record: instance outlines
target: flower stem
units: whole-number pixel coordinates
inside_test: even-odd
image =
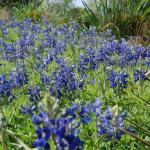
[[[124,133],[125,133],[136,139],[145,145],[149,147],[150,147],[150,143],[147,142],[138,136],[130,132],[126,131],[126,130],[119,127],[116,127],[115,125],[115,127]]]

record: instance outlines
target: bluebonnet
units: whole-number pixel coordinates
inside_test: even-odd
[[[100,47],[98,50],[97,59],[99,62],[104,62],[102,61],[106,62],[109,62],[110,60],[110,55],[106,50],[106,48]]]
[[[75,24],[72,28],[67,25],[61,26],[56,26],[54,27],[46,21],[42,22],[38,22],[34,23],[30,18],[19,21],[13,19],[6,23],[6,22],[1,21],[0,25],[1,29],[4,33],[2,38],[2,42],[0,42],[2,46],[1,48],[3,52],[3,58],[13,61],[18,58],[24,59],[31,55],[35,55],[35,47],[38,49],[41,62],[37,62],[39,63],[41,68],[44,68],[53,60],[60,54],[62,54],[66,50],[68,43],[70,46],[74,45],[79,46],[79,42],[83,41],[85,43],[84,48],[88,50],[82,55],[84,56],[83,61],[89,61],[82,64],[82,57],[81,60],[81,68],[87,67],[91,69],[97,69],[99,62],[103,62],[108,65],[118,65],[122,67],[129,65],[134,65],[140,62],[141,59],[142,63],[148,60],[149,56],[149,47],[146,48],[140,45],[136,46],[132,45],[127,41],[125,39],[117,40],[113,37],[110,31],[108,31],[105,33],[98,33],[94,27],[92,27],[86,31],[78,32]],[[6,35],[10,29],[14,29],[12,30],[18,34],[17,38],[12,40],[11,38],[6,40],[4,37],[8,37]]]
[[[127,86],[128,80],[127,80],[129,76],[129,75],[124,72],[120,72],[119,74],[119,72],[115,70],[116,71],[108,71],[108,79],[110,82],[110,86],[113,88],[117,88],[117,87],[121,89],[128,87]]]
[[[102,108],[102,103],[100,99],[98,98],[96,98],[93,103],[89,102],[87,107],[89,107],[87,108],[91,110],[90,111],[94,113],[97,118],[101,113],[102,111],[101,106]]]
[[[87,54],[89,58],[89,69],[92,70],[97,69],[99,67],[97,59],[95,50],[91,48],[87,50]]]
[[[17,56],[15,56],[16,52],[16,49],[15,44],[11,43],[7,43],[3,41],[2,50],[3,48],[3,56],[2,54],[4,60],[5,59],[11,61]]]
[[[84,54],[80,54],[78,60],[78,71],[83,77],[85,73],[85,72],[88,68],[89,57],[88,59]]]
[[[28,76],[26,72],[26,70],[24,64],[20,65],[22,66],[19,65],[17,69],[16,67],[16,71],[11,71],[9,75],[4,74],[0,75],[0,94],[13,98],[14,97],[12,91],[12,89],[16,88],[28,83]]]
[[[29,87],[28,89],[28,93],[27,93],[29,96],[29,98],[31,102],[40,101],[41,97],[41,91],[40,87],[36,86],[34,87]]]
[[[82,60],[82,56],[81,59],[81,61],[84,61],[86,65],[85,66],[85,70],[86,68],[92,70],[99,68],[97,67],[99,67],[98,62],[97,55],[96,51],[92,48],[91,48],[87,49],[87,50],[84,56],[86,57]],[[79,56],[79,60],[80,62],[80,58]]]
[[[41,82],[45,85],[50,85],[50,77],[49,76],[44,74],[45,73],[42,73],[41,78]]]
[[[28,89],[28,93],[27,94],[29,95],[29,99],[30,101],[28,105],[27,106],[23,105],[21,107],[21,113],[24,115],[29,114],[33,114],[33,112],[37,110],[37,105],[38,103],[41,99],[41,89],[37,86],[33,87],[29,87]]]
[[[144,63],[149,67],[150,67],[150,60],[149,60]]]
[[[34,110],[35,111],[36,110],[36,106],[31,104],[28,106],[22,105],[21,108],[21,113],[24,115],[28,114],[32,114]]]
[[[90,113],[90,111],[87,106],[83,103],[81,106],[81,108],[78,113],[81,119],[81,122],[84,124],[89,122],[93,119],[92,118],[89,113]]]
[[[1,74],[3,75],[0,75],[0,94],[3,95],[7,95],[9,97],[11,94],[11,89],[12,89],[14,85],[12,84],[11,80],[7,79],[5,74]]]
[[[147,55],[147,50],[142,46],[137,46],[135,47],[136,55],[136,59],[137,57],[140,61],[141,58],[145,59]]]
[[[42,128],[38,126],[36,132],[38,137],[33,144],[34,147],[41,147],[45,149],[43,150],[46,150],[45,146],[51,136],[51,134],[55,136],[56,137],[54,137],[57,143],[56,147],[58,148],[56,149],[70,148],[75,149],[80,146],[83,145],[83,141],[80,140],[77,135],[75,135],[72,131],[71,133],[73,127],[69,128],[68,127],[69,123],[71,126],[71,122],[72,124],[73,120],[68,119],[67,116],[63,118],[62,117],[56,118],[48,118],[47,115],[43,116],[42,117],[39,113],[39,116],[37,116],[33,115],[32,120],[33,123],[39,125],[44,122],[44,127]],[[42,134],[43,131],[45,134]],[[44,137],[42,136],[44,135]]]
[[[113,112],[111,108],[109,106],[108,108],[104,113],[99,119],[100,119],[100,122],[98,124],[98,131],[100,135],[107,135],[108,137],[108,139],[110,139],[114,137],[117,137],[115,138],[120,139],[121,137],[122,132],[119,130],[117,130],[117,126],[118,127],[123,129],[124,128],[124,124],[123,122],[125,118],[127,115],[127,113],[126,112],[119,115],[116,115],[111,112]]]
[[[142,70],[138,70],[138,69],[134,71],[134,81],[136,82],[142,79],[142,80],[146,80],[147,78],[145,75],[146,71]]]
[[[45,150],[45,146],[47,142],[51,139],[52,139],[51,136],[53,136],[55,140],[56,148],[57,149],[76,149],[80,148],[82,149],[84,145],[84,141],[83,140],[79,138],[80,132],[81,124],[88,124],[93,121],[97,118],[97,129],[96,129],[100,136],[105,135],[107,135],[109,139],[113,138],[120,139],[120,138],[122,134],[118,129],[117,131],[117,127],[122,128],[124,128],[124,123],[123,123],[125,116],[126,118],[127,113],[123,113],[119,115],[115,113],[113,113],[113,111],[110,106],[109,108],[104,111],[102,109],[102,105],[101,100],[97,98],[92,102],[88,102],[87,104],[83,103],[77,103],[73,102],[71,107],[67,108],[65,108],[65,112],[64,113],[60,113],[58,117],[53,118],[51,115],[51,117],[46,113],[41,111],[39,115],[33,115],[32,120],[32,121],[37,127],[36,134],[37,132],[37,138],[34,143],[34,146],[37,147],[43,148]],[[44,132],[46,134],[41,134]]]
[[[1,101],[4,105],[5,104],[12,101],[15,97],[15,95],[14,95],[12,90],[15,88],[16,88],[16,86],[14,82],[15,81],[11,79],[11,76],[9,76],[6,74],[0,74],[0,91]]]
[[[51,95],[59,98],[63,96],[73,92],[74,91],[83,87],[83,81],[77,78],[76,75],[75,70],[75,66],[73,65],[69,65],[64,61],[66,60],[58,58],[56,59],[57,65],[52,74],[49,78],[45,75],[43,74],[41,78],[42,82],[47,84],[48,82],[50,86],[50,93]]]
[[[7,35],[9,33],[8,28],[3,28],[2,30],[1,28],[3,35]]]
[[[99,68],[99,62],[98,57],[96,52],[97,51],[92,48],[90,48],[83,54],[79,54],[78,59],[78,71],[79,75],[83,78],[86,77],[86,72],[90,70],[95,70]]]
[[[98,33],[94,27],[86,31],[79,32],[80,35],[76,35],[76,27],[71,28],[65,24],[63,27],[58,26],[54,27],[49,24],[46,19],[43,24],[39,22],[35,24],[31,19],[27,19],[20,21],[14,20],[7,23],[0,20],[0,28],[2,29],[3,35],[2,40],[0,40],[0,52],[2,55],[2,59],[4,59],[15,62],[16,60],[20,59],[28,63],[28,59],[33,59],[35,66],[35,68],[41,76],[41,80],[44,88],[47,87],[52,95],[60,98],[64,96],[66,98],[73,96],[78,89],[83,89],[85,83],[86,73],[98,69],[101,63],[105,66],[123,68],[132,65],[146,64],[150,65],[149,61],[150,55],[150,49],[142,46],[133,46],[124,39],[118,40],[114,39],[110,31],[106,31],[106,35],[102,33]],[[34,144],[44,149],[49,149],[49,145],[45,136],[41,135],[41,133],[47,133],[47,137],[51,138],[49,134],[49,129],[53,129],[53,126],[55,127],[53,131],[50,130],[52,134],[56,134],[58,136],[57,140],[59,147],[69,147],[69,149],[75,149],[75,147],[83,143],[78,136],[80,128],[80,124],[87,124],[94,120],[93,116],[97,118],[100,123],[99,128],[99,133],[103,135],[105,134],[112,138],[116,133],[116,138],[119,139],[122,133],[118,131],[114,133],[116,129],[111,125],[112,121],[116,126],[122,127],[123,121],[125,115],[115,116],[114,118],[110,108],[103,114],[102,105],[99,100],[95,100],[93,103],[89,102],[88,104],[82,103],[79,105],[74,103],[71,108],[66,108],[66,113],[56,118],[51,118],[41,112],[39,117],[34,115],[33,119],[33,123],[40,125],[44,122],[44,126],[38,127],[37,131],[38,139]],[[27,66],[25,66],[24,62],[18,62],[16,66],[16,70],[12,71],[10,75],[4,74],[0,75],[0,94],[7,96],[11,96],[13,87],[14,88],[23,86],[29,83],[29,75],[27,71]],[[112,88],[118,88],[123,89],[127,87],[128,81],[128,76],[125,72],[111,71],[108,76],[109,81]],[[67,63],[62,59],[58,59],[59,57],[63,57],[64,52],[67,50],[67,46],[75,46],[77,47],[81,45],[79,42],[85,43],[83,48],[79,48],[80,53],[77,66]],[[22,105],[22,114],[30,113],[32,114],[36,107],[32,103],[41,98],[39,87],[31,87],[29,91],[29,97],[31,104],[28,106]],[[146,79],[145,75],[145,71],[137,70],[134,73],[135,81]],[[9,29],[19,34],[16,39],[8,38],[7,34]],[[56,66],[50,75],[49,72],[49,65],[52,61],[56,62]],[[65,130],[67,125],[75,121],[76,125],[71,128],[69,133]],[[49,123],[52,127],[49,127]]]
[[[39,116],[38,116],[34,114],[32,118],[32,122],[37,125],[39,125],[44,122],[46,125],[49,121],[48,114],[44,112],[40,111]]]
[[[23,85],[28,84],[29,79],[29,75],[27,74],[26,67],[24,63],[25,62],[17,62],[16,65],[16,70],[15,71],[11,71],[10,73],[10,77],[12,81],[13,80],[15,86],[18,87]]]
[[[86,31],[87,40],[86,38],[87,41],[86,41],[89,47],[95,47],[95,46],[97,43],[96,44],[97,40],[96,42],[96,37],[98,33],[96,30],[97,29],[93,26],[94,27],[90,27],[88,31]]]
[[[123,122],[126,116],[127,116],[127,112],[125,112],[121,114],[117,116],[116,115],[115,122],[115,126],[122,128],[124,127],[124,126]]]
[[[36,130],[36,131],[38,138],[34,141],[33,146],[36,147],[41,147],[38,149],[49,150],[50,150],[50,146],[48,142],[45,141],[49,138],[50,138],[51,131],[50,130],[50,129],[46,127],[46,126],[42,128],[39,126],[38,126]]]
[[[45,58],[42,59],[42,69],[43,69],[49,64],[54,60],[52,59],[54,59],[52,54],[48,54]]]
[[[135,133],[136,131],[133,125],[129,125],[127,129],[127,131],[132,132],[130,133]]]
[[[115,135],[116,139],[120,140],[121,138],[122,133],[123,134],[119,129],[116,133],[116,137]]]

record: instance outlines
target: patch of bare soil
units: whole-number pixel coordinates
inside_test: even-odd
[[[11,16],[7,8],[1,8],[0,11],[0,20],[8,21],[11,17]]]

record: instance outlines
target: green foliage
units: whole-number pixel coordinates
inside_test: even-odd
[[[87,17],[85,10],[83,8],[79,7],[75,7],[69,10],[67,15],[69,19],[73,20],[75,22],[82,24],[87,24],[86,21],[86,15]]]
[[[19,4],[27,4],[31,1],[34,1],[32,0],[1,0],[0,2],[0,6],[6,6],[10,8],[15,6]]]
[[[27,1],[29,2],[19,3],[18,4],[18,5],[13,7],[12,9],[12,13],[14,17],[15,16],[19,19],[29,18],[33,18],[35,20],[40,19],[42,16],[41,11],[41,7],[40,7],[42,3],[43,2],[35,1]]]
[[[132,66],[124,68],[130,76],[129,81],[134,84],[129,84],[127,88],[119,96],[113,89],[109,87],[109,82],[107,79],[105,69],[106,71],[105,64],[100,64],[101,67],[97,70],[87,71],[87,77],[85,83],[91,80],[95,79],[95,84],[86,84],[83,90],[78,92],[78,99],[75,101],[83,101],[92,100],[96,97],[101,97],[105,106],[111,105],[112,106],[117,105],[123,110],[127,110],[129,114],[128,120],[126,120],[127,124],[133,123],[132,124],[136,130],[136,133],[146,141],[150,141],[149,135],[150,125],[150,111],[149,107],[150,107],[149,101],[150,97],[150,85],[149,81],[144,81],[141,86],[140,82],[135,83],[132,75],[135,68],[138,68],[138,66]],[[0,118],[3,113],[6,118],[3,125],[3,129],[1,126],[2,124],[0,119],[0,149],[20,150],[25,149],[29,150],[28,146],[32,147],[32,143],[35,138],[35,129],[31,121],[31,115],[23,116],[20,112],[20,108],[22,104],[27,104],[29,100],[28,96],[26,95],[28,87],[26,85],[22,87],[14,89],[14,93],[17,95],[13,102],[5,105],[2,109],[0,104]],[[147,150],[146,146],[142,145],[139,141],[134,139],[128,135],[124,135],[120,141],[105,142],[103,136],[100,140],[100,148],[103,150],[107,149],[118,150],[137,150],[135,149]],[[94,131],[95,126],[93,121],[93,125],[86,125],[81,128],[85,130],[81,136],[85,141],[85,150],[91,150],[97,148],[98,138]],[[26,57],[24,61],[30,74],[28,86],[41,85],[40,77],[41,77],[40,73],[34,71],[33,67],[36,62],[34,55],[30,57]],[[74,63],[76,64],[80,53],[84,53],[85,49],[81,49],[77,45],[73,46],[67,46],[63,55],[58,56],[65,58],[70,64]],[[0,64],[3,64],[0,68],[0,73],[1,75],[4,71],[7,75],[15,67],[15,63],[7,61],[0,60]],[[71,18],[74,19],[76,18],[77,22],[83,21],[81,15],[84,11],[82,8],[70,9]],[[34,7],[33,5],[27,5],[27,10],[26,7],[20,12],[18,9],[18,17],[23,18],[29,17]],[[53,100],[42,86],[42,102],[49,106],[53,105]],[[20,37],[16,31],[12,29],[9,32],[10,41],[14,42]],[[46,70],[51,74],[55,67],[55,62],[53,62],[47,66]],[[65,97],[63,97],[63,105],[66,105],[68,100],[72,100]],[[115,70],[120,70],[119,66],[113,66]],[[0,38],[3,38],[1,31],[0,33]],[[54,143],[53,145],[51,149],[54,149]],[[42,39],[43,35],[40,35]],[[51,110],[51,107],[48,108]],[[5,125],[6,122],[7,128]],[[60,111],[62,111],[60,107]],[[21,9],[21,7],[18,8]]]
[[[66,16],[68,11],[73,7],[73,3],[72,2],[74,1],[70,0],[57,0],[53,1],[53,0],[50,2],[45,4],[45,7],[47,7],[48,11],[51,13],[55,14],[57,16],[61,16],[62,17]]]
[[[88,5],[85,1],[82,1],[85,9],[88,15],[91,25],[93,25],[102,30],[108,28],[112,28],[114,32],[117,36],[118,35],[118,31],[121,36],[126,36],[133,35],[137,36],[142,34],[142,30],[143,26],[147,19],[150,14],[150,1],[148,0],[138,0],[135,2],[136,1],[126,0],[112,0],[114,1],[106,0],[97,0],[99,1],[94,0],[92,6]]]

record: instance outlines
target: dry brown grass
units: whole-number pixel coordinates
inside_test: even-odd
[[[2,8],[0,10],[0,20],[8,21],[11,17],[10,13],[9,12],[6,7]]]

